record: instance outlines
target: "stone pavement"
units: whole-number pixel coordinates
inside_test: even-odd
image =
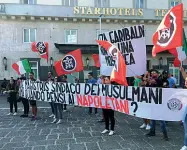
[[[148,132],[147,131],[139,129],[139,127],[142,123],[142,119],[137,118],[130,116],[125,115],[121,113],[115,113],[116,121],[116,125],[115,129],[116,133],[114,136],[103,135],[102,136],[100,132],[104,129],[104,123],[98,123],[99,116],[91,115],[91,116],[87,114],[87,108],[70,107],[68,112],[65,112],[63,118],[63,123],[59,125],[51,124],[52,119],[48,118],[51,112],[49,108],[41,108],[38,114],[41,118],[33,122],[28,118],[21,118],[18,116],[7,116],[8,110],[8,105],[5,98],[0,98],[0,150],[123,150],[179,150],[183,145],[183,128],[176,122],[168,122],[168,133],[170,140],[168,141],[163,141],[159,126],[157,128],[157,133],[156,137],[147,138],[144,134]],[[43,107],[50,106],[46,103],[39,103],[39,106]],[[20,103],[19,106],[23,106]],[[20,109],[20,115],[22,110]]]

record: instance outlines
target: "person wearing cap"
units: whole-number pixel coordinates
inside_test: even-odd
[[[90,72],[88,74],[88,79],[87,83],[92,84],[96,84],[97,82],[97,80],[93,78],[93,74],[94,73]],[[89,107],[89,114],[92,114],[92,107]],[[97,108],[95,108],[95,114],[97,114]]]

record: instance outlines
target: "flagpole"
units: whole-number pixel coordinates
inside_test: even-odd
[[[99,27],[100,25],[99,30],[101,36],[102,33],[102,18],[103,14],[100,14],[99,19]],[[100,56],[102,55],[100,55],[101,51],[101,46],[99,44],[99,60],[101,60]],[[96,38],[100,40],[98,37]],[[101,62],[100,61],[100,63],[101,63]],[[100,67],[100,69],[101,69],[101,68]],[[101,73],[101,70],[100,71]]]

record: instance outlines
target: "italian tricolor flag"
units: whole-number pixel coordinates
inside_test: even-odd
[[[27,59],[23,59],[25,60],[19,61],[16,63],[12,64],[12,68],[19,74],[17,75],[20,75],[31,72],[31,69],[29,61]]]
[[[172,53],[175,57],[174,64],[175,67],[179,67],[182,63],[182,61],[184,61],[187,57],[187,42],[185,32],[183,28],[183,36],[182,34],[183,41],[183,45],[180,47],[178,47],[174,49],[169,50],[171,54]]]

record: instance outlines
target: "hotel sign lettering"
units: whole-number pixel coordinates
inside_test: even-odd
[[[74,6],[74,14],[87,15],[98,15],[102,14],[112,16],[110,15],[114,16],[118,15],[119,16],[143,16],[143,9],[139,9],[127,8],[100,8],[94,7],[96,8],[90,7],[80,7],[76,6],[75,8]]]
[[[144,16],[144,14],[145,10],[143,9],[127,8],[105,8],[89,7],[81,7],[77,6],[75,7],[74,8],[74,14],[77,15],[98,15],[103,14],[107,16]],[[154,11],[154,17],[163,17],[168,11],[169,10],[158,9],[156,9],[151,11]],[[184,17],[187,17],[187,10],[184,10]]]

